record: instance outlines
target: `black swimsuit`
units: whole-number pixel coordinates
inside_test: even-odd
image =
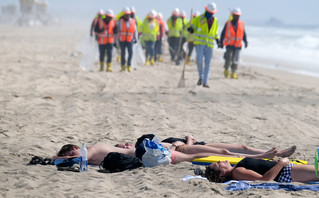
[[[277,162],[275,161],[269,161],[260,159],[256,159],[247,157],[248,158],[245,158],[239,162],[238,163],[235,168],[239,167],[243,167],[247,169],[252,170],[260,174],[260,175],[264,175],[265,173],[277,164]],[[278,181],[280,175],[282,170],[278,173],[278,174],[274,180],[274,181]]]

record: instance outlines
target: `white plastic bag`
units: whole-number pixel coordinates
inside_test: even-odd
[[[135,44],[133,44],[133,55],[131,65],[132,63],[132,68],[135,69],[136,69],[138,64],[144,64],[145,62],[145,56],[144,56],[142,47],[139,41]]]
[[[146,151],[142,157],[142,161],[145,167],[154,167],[154,166],[170,164],[171,162],[171,153],[170,149],[166,148],[165,148],[160,144],[160,140],[158,138],[154,137],[153,140],[149,140],[148,138],[144,139],[143,144]]]
[[[80,67],[84,70],[89,71],[93,71],[96,60],[97,61],[99,53],[98,45],[97,41],[93,38],[89,36],[84,39],[77,48],[77,50],[81,52],[84,55],[80,61]]]

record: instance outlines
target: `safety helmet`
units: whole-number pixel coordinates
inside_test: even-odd
[[[199,11],[195,11],[193,14],[193,17],[196,17],[200,15],[200,12]]]
[[[180,12],[181,11],[177,8],[176,8],[172,11],[172,15],[177,16],[179,16]]]
[[[154,10],[152,10],[148,12],[148,18],[149,18],[153,19],[156,18],[157,14],[158,13]]]
[[[162,20],[163,18],[163,17],[162,13],[159,12],[157,16],[157,18]]]
[[[131,14],[131,11],[129,7],[124,7],[122,11],[124,14]]]
[[[241,11],[240,8],[236,8],[232,9],[232,12],[230,12],[234,15],[239,15],[240,16],[241,15]]]
[[[102,9],[98,11],[98,15],[104,15],[105,13]]]
[[[105,12],[106,16],[110,17],[114,17],[114,13],[113,10],[109,9]]]
[[[180,16],[183,18],[187,17],[186,16],[186,12],[183,10],[182,12],[181,10]]]
[[[135,13],[136,11],[135,7],[131,7],[130,11],[132,12],[130,13]]]
[[[210,3],[205,6],[205,10],[213,14],[217,12],[217,8],[215,3]]]

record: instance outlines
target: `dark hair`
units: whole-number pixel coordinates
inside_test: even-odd
[[[147,138],[150,140],[151,140],[156,136],[153,134],[146,134],[144,135],[143,135],[137,139],[137,143],[136,141],[135,146],[136,149],[139,145],[140,147],[140,145],[146,137]]]
[[[207,166],[205,172],[205,176],[210,182],[214,182],[221,183],[231,180],[231,178],[229,177],[220,176],[220,173],[222,173],[218,170],[216,170],[209,166]]]
[[[65,153],[74,149],[74,147],[78,147],[76,145],[70,144],[66,144],[68,145],[64,145],[60,150],[57,155],[58,156],[65,156]]]

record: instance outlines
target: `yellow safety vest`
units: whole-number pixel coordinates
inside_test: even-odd
[[[146,18],[143,23],[142,30],[142,36],[144,41],[156,41],[157,39],[157,35],[159,35],[159,26],[156,19],[153,20],[154,26],[155,27],[151,30],[150,31],[149,20]]]
[[[172,20],[171,16],[167,21],[168,29],[169,29],[168,34],[169,37],[179,37],[181,36],[181,32],[183,28],[183,26],[181,18],[177,18],[175,24],[175,26],[173,26]]]
[[[197,44],[206,45],[213,48],[214,46],[214,40],[219,38],[218,35],[218,27],[219,25],[216,17],[214,17],[214,21],[209,31],[208,30],[208,26],[206,17],[203,14],[197,17],[192,20],[192,26],[194,29],[194,36],[195,34],[194,44],[197,45]]]
[[[189,27],[189,20],[185,18],[184,19],[184,23],[182,20],[183,25],[183,29],[182,34],[183,32],[183,37],[187,38],[188,34],[187,28]]]

